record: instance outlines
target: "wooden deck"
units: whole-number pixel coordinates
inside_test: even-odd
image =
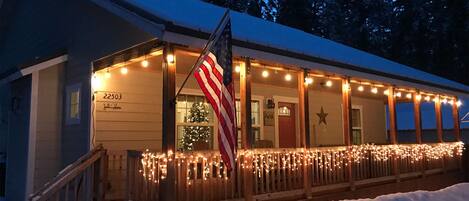
[[[456,171],[460,169],[460,157],[457,148],[452,152],[440,150],[439,145],[448,145],[457,143],[424,144],[429,149],[438,149],[431,154],[423,155],[420,159],[410,152],[418,150],[410,145],[400,145],[405,152],[400,153],[396,159],[387,148],[395,145],[386,145],[374,146],[385,151],[381,152],[372,149],[353,153],[353,161],[347,161],[347,147],[328,147],[305,149],[256,149],[247,151],[239,150],[236,171],[227,172],[217,151],[212,151],[185,153],[176,153],[173,158],[176,165],[176,175],[177,197],[180,201],[203,200],[236,200],[243,199],[243,191],[244,179],[240,171],[247,167],[252,170],[253,187],[252,192],[255,200],[263,200],[297,198],[305,198],[304,178],[310,180],[311,186],[309,186],[313,195],[323,194],[329,192],[343,192],[376,184],[384,184],[425,177],[436,174]],[[166,164],[168,157],[162,154],[145,152],[146,156],[142,158],[142,153],[135,151],[108,151],[109,157],[109,187],[105,200],[157,200],[161,182],[166,176]],[[247,156],[252,157],[252,164],[247,164],[243,158]],[[351,177],[346,173],[351,164]],[[307,170],[309,177],[304,177]],[[355,147],[359,151],[359,146]],[[302,167],[306,163],[306,168]]]

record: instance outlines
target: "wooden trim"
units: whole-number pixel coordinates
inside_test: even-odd
[[[461,141],[461,134],[460,125],[459,112],[457,104],[455,104],[458,99],[456,97],[455,102],[452,106],[452,113],[454,125],[454,133],[456,141]]]
[[[416,95],[419,93],[417,93],[413,95],[413,103],[414,115],[414,119],[416,138],[416,142],[419,144],[423,143],[422,142],[422,129],[421,110],[421,105],[420,100],[419,100]]]
[[[437,97],[434,102],[435,109],[436,121],[437,136],[438,142],[443,142],[443,133],[442,120],[441,103],[439,99],[439,97]]]
[[[167,60],[167,55],[173,54],[172,47],[167,44],[163,51],[163,61],[162,65],[163,77],[163,85],[162,108],[162,117],[163,115],[162,124],[162,149],[163,153],[167,153],[169,158],[174,157],[174,154],[170,155],[170,153],[175,153],[176,145],[176,118],[175,120],[176,112],[175,96],[176,90],[176,57],[173,63],[169,63]],[[176,166],[174,160],[169,159],[167,163],[167,175],[166,179],[162,180],[161,185],[160,198],[165,201],[177,200],[176,182]]]
[[[396,109],[396,100],[394,96],[394,88],[392,87],[388,87],[388,100],[389,120],[389,129],[390,143],[392,144],[396,144],[398,143],[397,138],[397,134]]]
[[[241,64],[240,75],[240,104],[241,132],[242,144],[243,148],[247,150],[252,148],[252,137],[251,108],[251,73],[250,75],[251,68],[251,64],[249,58],[245,58],[245,62]],[[247,201],[253,200],[253,186],[252,171],[251,160],[250,156],[246,155],[245,159],[247,162],[248,166],[243,169],[243,177],[244,181],[243,190],[244,199]]]
[[[241,127],[242,145],[244,149],[251,149],[253,144],[252,139],[252,133],[250,132],[252,127],[251,116],[251,76],[250,72],[251,70],[251,66],[250,59],[246,58],[244,64],[241,64],[240,75],[240,109]]]
[[[351,144],[352,125],[351,118],[351,95],[350,80],[349,78],[346,78],[342,79],[342,102],[343,108],[342,108],[343,128],[343,132],[344,142],[346,146],[350,146]]]
[[[298,75],[298,85],[299,107],[299,116],[300,130],[299,128],[300,134],[300,147],[305,148],[309,148],[311,147],[310,136],[309,113],[309,93],[308,95],[309,89],[308,91],[309,86],[305,81],[306,75],[307,77],[307,72],[305,71],[303,72],[299,72]]]
[[[300,144],[301,148],[310,148],[310,139],[309,134],[310,136],[309,117],[309,104],[308,85],[305,81],[307,74],[306,70],[302,72],[298,72],[298,90],[299,102],[298,106],[299,110],[300,138]],[[312,183],[311,178],[311,172],[308,170],[311,170],[307,165],[303,165],[303,173],[304,171],[303,180],[303,185],[305,193],[307,198],[312,198],[311,187]],[[306,156],[303,160],[303,163],[306,164],[309,162]]]
[[[36,150],[37,124],[38,109],[39,77],[39,71],[35,71],[31,72],[31,82],[30,110],[29,125],[28,149],[27,167],[26,188],[25,193],[26,193],[25,197],[28,197],[32,193],[33,193],[35,173]]]

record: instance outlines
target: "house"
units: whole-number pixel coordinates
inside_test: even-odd
[[[374,184],[383,184],[377,193],[389,192],[388,183],[408,180],[416,184],[402,190],[410,190],[418,184],[435,188],[458,181],[461,148],[458,109],[461,103],[458,98],[469,95],[468,86],[411,68],[304,32],[231,11],[234,73],[238,127],[238,165],[236,171],[227,172],[220,160],[218,151],[217,122],[212,110],[192,76],[176,98],[176,93],[224,12],[222,8],[198,1],[98,0],[64,2],[49,0],[42,1],[4,0],[0,11],[0,78],[2,85],[1,113],[4,124],[0,139],[6,139],[0,150],[6,154],[5,198],[9,200],[83,198],[110,199],[148,199],[177,200],[260,199],[280,198],[278,196],[307,197],[331,191],[358,191]],[[415,123],[413,144],[398,144],[395,107],[401,104],[411,104],[414,112],[411,118]],[[422,141],[422,132],[420,104],[434,104],[436,130],[434,142]],[[454,142],[444,142],[441,112],[446,107],[452,114]],[[189,135],[195,128],[205,135],[196,141]]]

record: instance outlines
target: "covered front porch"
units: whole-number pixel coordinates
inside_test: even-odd
[[[325,71],[321,68],[303,68],[274,61],[238,56],[234,58],[234,72],[238,127],[238,157],[236,171],[226,172],[218,151],[217,120],[192,75],[178,97],[176,93],[199,53],[197,49],[192,49],[174,44],[164,43],[154,40],[128,49],[94,62],[93,87],[94,94],[92,142],[94,146],[101,144],[108,150],[109,188],[105,199],[164,200],[166,195],[179,200],[271,199],[283,197],[306,197],[334,190],[348,191],[375,183],[397,182],[460,169],[460,158],[462,150],[458,117],[458,107],[460,103],[455,95],[393,83],[374,80],[366,76],[362,77]],[[401,104],[412,105],[413,112],[410,118],[414,120],[413,144],[399,144],[396,107]],[[422,119],[420,109],[421,104],[434,104],[436,141],[422,143]],[[442,107],[452,112],[454,131],[452,137],[443,136]],[[455,139],[451,142],[443,142],[444,138]]]

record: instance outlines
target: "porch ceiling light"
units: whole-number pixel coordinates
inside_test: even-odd
[[[360,85],[357,89],[359,90],[357,91],[363,92],[364,91],[364,87]]]
[[[107,79],[111,78],[111,74],[108,68],[107,70],[106,68],[105,77]]]
[[[331,82],[333,81],[329,80],[326,82],[326,86],[328,87],[331,87],[333,83]]]
[[[459,107],[463,104],[462,103],[459,99],[456,103],[456,106]]]
[[[141,63],[141,65],[143,68],[147,68],[149,65],[149,61],[145,60],[144,59]]]
[[[128,69],[126,67],[122,67],[120,70],[121,74],[126,75],[128,73]]]
[[[263,70],[262,75],[262,77],[267,78],[269,76],[269,72],[267,70]]]
[[[238,65],[235,66],[235,71],[236,73],[240,73],[240,66]]]
[[[291,81],[292,77],[290,73],[287,73],[285,76],[285,80],[287,81]]]
[[[426,101],[430,101],[430,96],[427,96],[423,99]]]
[[[168,54],[166,60],[167,58],[167,62],[172,64],[173,62],[174,64],[175,58],[176,57],[172,54]]]
[[[402,93],[400,92],[398,92],[394,95],[397,97],[401,97],[402,95]]]
[[[454,103],[454,101],[453,100],[449,100],[448,103],[448,104],[453,105]]]
[[[422,97],[420,94],[417,94],[416,96],[416,100],[420,101]]]
[[[386,90],[384,91],[383,92],[384,95],[389,95],[389,90]]]
[[[411,93],[407,93],[406,96],[406,98],[411,99],[412,98],[412,94]]]
[[[442,101],[443,104],[446,104],[448,102],[446,98],[445,97]]]
[[[378,89],[375,87],[374,86],[371,90],[372,93],[377,94],[378,93]]]
[[[308,85],[312,84],[314,80],[312,79],[314,78],[308,77],[305,78],[305,83]]]
[[[439,98],[436,96],[435,98],[434,96],[433,102],[436,102],[434,103],[439,102]]]

